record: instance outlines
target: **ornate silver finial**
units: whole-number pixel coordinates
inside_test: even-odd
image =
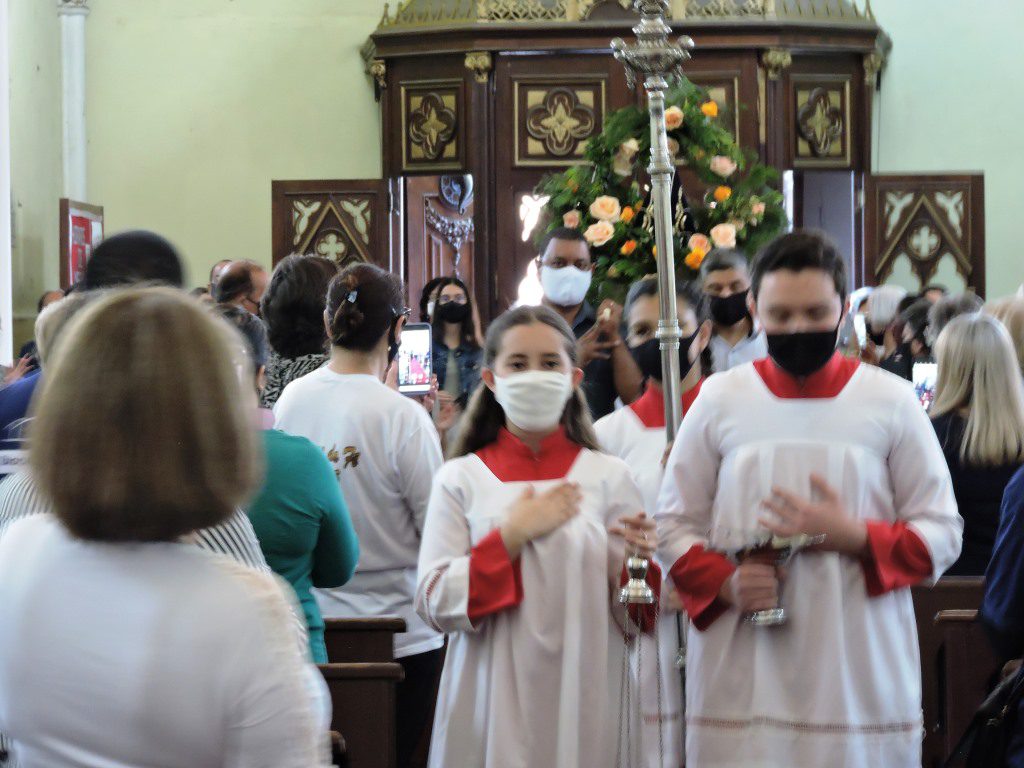
[[[619,38],[612,40],[611,45],[615,58],[624,64],[628,84],[633,88],[636,83],[652,76],[666,78],[681,74],[681,64],[690,58],[689,50],[694,46],[693,40],[684,35],[675,44],[669,40],[672,30],[665,20],[669,7],[669,0],[635,0],[634,7],[642,15],[639,24],[633,28],[638,41],[631,45]]]

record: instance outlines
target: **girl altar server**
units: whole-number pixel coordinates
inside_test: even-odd
[[[634,284],[628,293],[623,313],[627,326],[627,344],[647,382],[644,394],[630,406],[618,410],[598,421],[595,427],[601,448],[626,462],[642,492],[645,509],[655,509],[663,475],[663,459],[667,446],[660,343],[655,336],[660,316],[657,277],[647,277]],[[662,589],[661,611],[656,635],[645,635],[640,638],[643,647],[639,649],[640,736],[641,764],[646,768],[679,768],[683,763],[683,715],[681,681],[676,663],[678,650],[684,639],[685,623],[678,597],[667,580]],[[691,284],[680,283],[677,289],[677,311],[683,337],[680,344],[681,387],[684,415],[700,391],[704,373],[710,371],[709,355],[705,354],[711,334],[711,323],[703,319],[703,303],[700,291]]]
[[[627,545],[650,557],[656,532],[644,514],[641,494],[624,462],[600,453],[579,384],[583,375],[576,365],[576,342],[567,323],[545,307],[519,307],[497,318],[487,334],[482,386],[469,403],[462,434],[434,482],[419,561],[416,609],[429,624],[450,636],[438,701],[429,763],[431,767],[557,766],[561,768],[611,768],[615,765],[620,719],[620,684],[623,668],[625,612],[617,599]],[[643,627],[650,626],[652,610],[629,614]],[[661,577],[653,563],[649,580],[657,586]]]

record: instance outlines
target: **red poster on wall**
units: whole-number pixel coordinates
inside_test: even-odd
[[[61,287],[66,289],[83,279],[86,264],[93,250],[103,238],[103,208],[62,198],[60,202],[60,239],[62,258],[60,281]]]

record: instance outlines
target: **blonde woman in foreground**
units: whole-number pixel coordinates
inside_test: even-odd
[[[30,462],[41,491],[52,500],[54,515],[38,515],[13,523],[0,540],[0,729],[14,740],[14,756],[22,768],[93,768],[161,765],[170,768],[307,768],[325,765],[325,739],[308,686],[308,669],[296,646],[284,590],[274,577],[202,551],[186,541],[192,531],[222,522],[252,492],[260,477],[258,436],[251,417],[255,405],[245,353],[229,327],[181,292],[152,288],[115,292],[81,314],[60,345],[40,397],[30,435]]]

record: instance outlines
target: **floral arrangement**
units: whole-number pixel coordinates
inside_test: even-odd
[[[632,105],[607,115],[602,133],[590,139],[584,152],[586,163],[544,178],[535,191],[549,198],[545,206],[547,224],[537,241],[553,229],[562,226],[580,230],[589,244],[596,263],[591,298],[622,300],[631,283],[656,271],[656,247],[649,187],[644,180],[650,158],[649,113]],[[702,89],[682,77],[666,95],[665,119],[670,152],[678,163],[691,169],[708,191],[701,202],[684,206],[681,193],[675,202],[673,234],[678,280],[694,279],[706,254],[714,247],[738,248],[751,255],[782,231],[787,222],[781,193],[772,186],[779,176],[775,170],[759,162],[753,153],[745,154],[725,127],[718,123],[719,105]]]

